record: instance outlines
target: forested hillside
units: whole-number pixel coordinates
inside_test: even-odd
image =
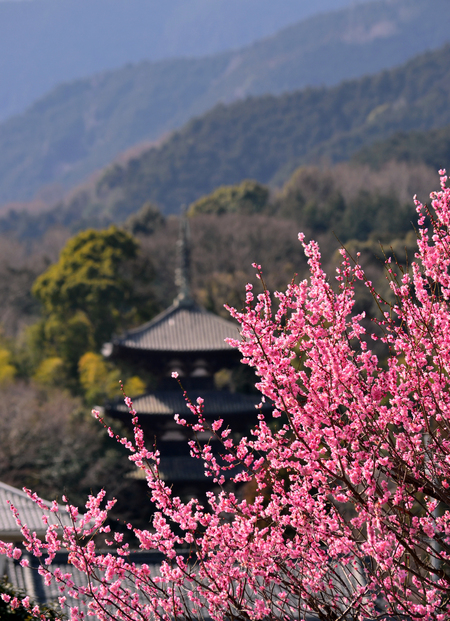
[[[71,187],[97,169],[111,161],[118,153],[138,143],[154,141],[220,102],[228,103],[252,95],[279,94],[308,86],[329,85],[394,66],[429,48],[435,48],[449,40],[447,24],[450,20],[450,4],[445,0],[380,0],[356,5],[338,12],[311,17],[247,48],[206,58],[165,60],[155,63],[143,62],[60,86],[32,106],[27,112],[0,125],[0,202],[29,199],[43,186],[58,183],[64,188]],[[339,102],[317,90],[278,102],[270,99],[256,105],[255,115],[274,115],[273,106],[285,107],[287,116],[280,131],[291,133],[289,123],[303,119],[297,106],[305,106],[304,114],[316,135],[303,136],[301,127],[296,134],[297,139],[305,141],[304,149],[291,148],[279,137],[280,148],[288,147],[284,163],[293,156],[295,167],[312,148],[331,138],[331,132],[345,132],[344,140],[358,143],[358,136],[349,135],[345,119],[338,121],[334,112],[331,126],[326,123],[323,132],[319,127],[319,120],[329,113],[330,104],[341,107],[347,96],[344,89],[336,91]],[[365,98],[358,92],[347,94],[357,98],[363,114],[387,103],[401,108],[408,104],[409,92],[389,83],[389,91],[383,96]],[[270,162],[263,165],[265,182],[273,176],[279,157],[270,146]],[[160,156],[170,160],[175,137]],[[339,142],[324,149],[332,154],[345,148]],[[268,133],[267,140],[271,143],[273,130],[270,126],[253,130]],[[211,118],[213,123],[223,124],[221,113],[216,110]],[[235,160],[227,166],[232,169],[240,165],[239,146]],[[168,204],[160,203],[171,210],[178,197],[168,197]],[[257,145],[248,152],[248,158],[259,157]],[[317,97],[319,102],[317,114],[310,118]],[[240,114],[241,108],[233,108],[226,116]],[[261,175],[256,169],[245,172],[245,176]],[[228,178],[218,182],[235,182],[231,169]],[[351,112],[342,115],[352,116],[357,107],[349,103]],[[360,127],[361,114],[357,112],[357,122],[350,125]],[[250,107],[254,104],[244,104],[242,115]],[[191,200],[194,194],[188,192],[184,200]],[[203,137],[191,134],[193,138],[204,142]],[[372,130],[378,131],[380,117]],[[202,187],[199,192],[209,191],[210,187]],[[397,99],[390,97],[395,90]],[[394,130],[402,126],[394,123]]]
[[[376,141],[373,145],[363,148],[353,156],[353,161],[369,165],[374,168],[381,168],[389,159],[409,163],[423,163],[436,170],[443,167],[450,171],[450,125],[438,129],[423,131],[398,132],[386,140]]]
[[[177,212],[181,204],[189,204],[221,185],[238,183],[247,177],[275,187],[283,182],[298,165],[319,162],[327,164],[347,159],[363,146],[399,131],[435,128],[450,123],[450,46],[443,49],[420,56],[397,69],[346,83],[334,88],[309,89],[279,97],[267,96],[227,105],[220,105],[202,117],[193,120],[159,147],[153,148],[123,165],[115,164],[107,168],[95,182],[80,189],[48,213],[33,217],[14,212],[0,222],[3,231],[16,231],[23,236],[36,236],[57,223],[78,229],[88,226],[104,226],[111,222],[120,222],[140,208],[146,201],[151,200],[165,213]]]

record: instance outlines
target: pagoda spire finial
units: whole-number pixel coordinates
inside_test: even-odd
[[[177,242],[178,266],[175,272],[175,283],[178,288],[178,294],[174,301],[174,305],[192,305],[194,301],[191,292],[191,285],[190,238],[190,229],[185,206],[181,206],[180,225],[180,231],[179,238]]]

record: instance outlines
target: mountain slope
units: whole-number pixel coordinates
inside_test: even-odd
[[[446,0],[379,0],[334,13],[310,18],[246,49],[201,59],[178,59],[130,66],[58,87],[23,114],[0,125],[0,202],[29,199],[42,185],[57,183],[69,188],[124,150],[141,141],[153,141],[219,102],[230,102],[249,95],[290,91],[311,84],[331,84],[399,63],[421,50],[438,45],[448,39],[447,23],[450,19],[450,3]]]
[[[22,2],[2,0],[0,4],[0,120],[19,113],[59,83],[146,59],[154,61],[174,57],[202,56],[247,45],[288,25],[318,12],[336,9],[348,4],[350,0],[281,0],[275,4],[272,0],[148,0],[38,0]]]
[[[450,125],[442,128],[424,131],[397,132],[391,137],[383,141],[377,141],[372,145],[361,149],[352,158],[355,163],[368,164],[376,170],[389,160],[394,160],[410,164],[423,163],[435,170],[443,168],[450,172]]]
[[[310,89],[278,97],[265,96],[227,105],[220,105],[201,117],[194,119],[160,146],[151,149],[122,165],[116,164],[106,168],[96,181],[76,191],[52,211],[27,226],[29,231],[43,230],[52,224],[59,223],[77,228],[123,221],[130,214],[137,211],[147,199],[156,202],[165,213],[177,212],[181,203],[188,204],[223,184],[234,184],[245,178],[252,178],[264,183],[281,184],[298,165],[346,160],[361,147],[390,136],[397,131],[423,130],[442,127],[450,123],[450,45],[441,50],[427,53],[394,70],[348,82],[333,88]],[[16,227],[13,220],[21,217],[15,215],[8,226],[4,219],[2,227]]]

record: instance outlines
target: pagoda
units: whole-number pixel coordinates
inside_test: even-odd
[[[215,387],[214,374],[221,369],[232,369],[240,364],[240,353],[226,342],[227,338],[239,338],[238,324],[220,317],[208,311],[196,303],[191,293],[189,228],[187,218],[183,217],[180,224],[180,237],[177,243],[179,263],[176,273],[177,295],[172,305],[149,322],[114,338],[104,349],[104,354],[113,359],[120,359],[151,373],[155,379],[155,389],[132,400],[148,444],[155,444],[161,455],[160,477],[174,486],[184,496],[193,495],[211,488],[211,479],[205,478],[203,462],[190,456],[188,442],[192,435],[191,429],[176,424],[174,417],[177,413],[186,420],[194,422],[194,418],[187,406],[182,389],[172,375],[175,371],[183,388],[193,403],[200,395],[204,400],[204,415],[207,423],[219,418],[235,433],[244,434],[256,421],[256,407],[260,400],[258,395],[240,394]],[[125,424],[130,424],[130,416],[124,402],[117,400],[106,405],[105,411],[108,416],[121,419]],[[198,440],[212,442],[210,434],[205,432]],[[212,441],[218,450],[220,443]]]

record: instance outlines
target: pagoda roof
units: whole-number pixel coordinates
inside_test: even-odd
[[[249,395],[212,390],[199,390],[195,392],[187,391],[189,397],[194,404],[199,395],[204,399],[203,410],[205,416],[210,417],[245,414],[249,414],[256,411],[256,407],[260,403],[261,395]],[[160,390],[133,399],[133,407],[139,415],[171,415],[177,414],[189,415],[190,411],[187,408],[186,401],[181,390],[166,391]],[[122,401],[111,405],[107,409],[125,413],[129,411],[127,407]],[[271,406],[264,404],[266,409]]]
[[[197,459],[190,456],[163,456],[160,458],[159,473],[160,478],[164,481],[176,482],[180,481],[185,482],[189,481],[196,482],[205,481],[206,477],[204,464],[203,460]],[[143,472],[141,469],[137,472]]]
[[[208,482],[208,476],[205,472],[204,460],[189,456],[159,455],[160,462],[158,468],[158,475],[160,479],[171,483],[182,482],[184,483],[191,482],[201,483]],[[228,480],[243,470],[242,464],[237,463],[230,468],[224,469],[222,473],[225,479]],[[131,473],[130,479],[139,480],[146,480],[147,474],[145,470],[141,469],[137,469]],[[219,456],[218,461],[225,466]]]
[[[113,347],[117,347],[143,351],[156,352],[191,353],[198,352],[220,352],[229,351],[233,349],[224,339],[229,338],[239,338],[238,324],[224,319],[212,313],[192,302],[188,304],[174,304],[147,323],[137,328],[131,330],[119,337],[114,338],[112,342]]]

